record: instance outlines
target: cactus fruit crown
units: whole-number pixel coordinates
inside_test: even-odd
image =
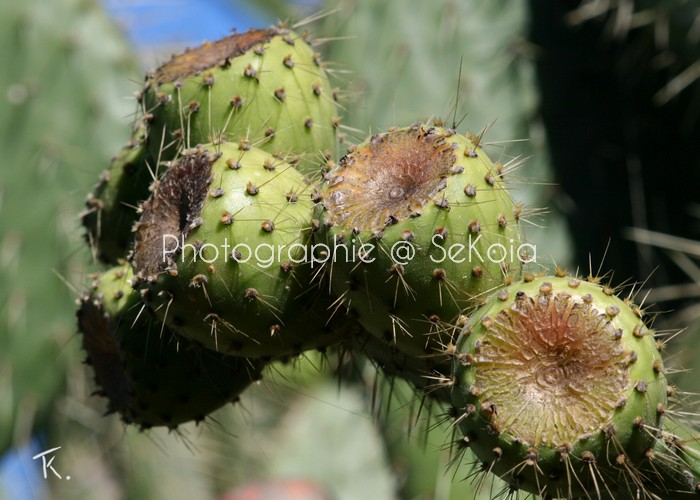
[[[230,35],[217,41],[204,44],[173,56],[170,61],[148,74],[142,95],[142,105],[149,122],[148,150],[152,156],[162,161],[173,159],[184,149],[203,144],[230,141],[255,145],[268,152],[289,157],[305,175],[316,176],[327,157],[331,157],[336,146],[336,129],[340,121],[336,114],[335,95],[320,58],[302,36],[283,28],[271,28]]]
[[[155,276],[164,270],[165,264],[170,264],[164,251],[163,235],[173,235],[178,241],[187,238],[192,230],[198,227],[203,204],[212,179],[211,174],[211,165],[215,158],[207,150],[199,154],[184,155],[155,186],[154,194],[141,206],[142,216],[136,227],[136,244],[133,256],[133,263],[137,272],[150,276]]]
[[[516,283],[499,291],[472,316],[461,332],[456,345],[453,402],[459,427],[471,448],[490,470],[510,481],[513,488],[550,496],[578,496],[595,487],[603,488],[601,478],[626,477],[622,489],[635,479],[623,473],[637,470],[654,444],[654,435],[666,406],[667,388],[663,367],[653,333],[645,324],[639,308],[619,298],[607,287],[573,278],[547,277]]]
[[[446,180],[456,162],[453,146],[436,130],[403,129],[392,133],[373,136],[368,143],[359,146],[341,160],[339,171],[331,177],[328,192],[328,223],[350,228],[356,231],[380,231],[393,224],[419,214],[436,195],[447,187]]]
[[[208,42],[175,55],[167,62],[152,72],[152,77],[155,84],[159,85],[164,83],[175,82],[195,74],[200,74],[205,70],[219,66],[225,66],[232,59],[243,54],[255,46],[268,42],[274,36],[278,34],[278,29],[253,29],[241,34],[233,34],[213,42]]]
[[[393,342],[408,354],[419,356],[444,349],[452,340],[443,325],[453,324],[464,310],[474,305],[474,299],[519,276],[521,268],[520,256],[509,249],[520,245],[519,210],[503,184],[504,165],[491,162],[477,138],[471,139],[452,130],[426,124],[417,124],[372,136],[368,141],[353,148],[326,175],[327,181],[320,191],[318,217],[322,223],[317,238],[332,249],[334,258],[329,259],[332,290],[357,311],[359,320],[370,333]],[[397,258],[411,253],[408,259]]]
[[[260,376],[264,364],[260,361],[241,358],[225,358],[216,353],[204,350],[184,339],[177,340],[169,329],[152,322],[148,309],[143,306],[138,292],[131,288],[130,281],[133,276],[130,266],[123,265],[111,269],[96,277],[90,292],[81,297],[77,317],[88,364],[92,366],[99,394],[108,399],[107,413],[118,412],[125,423],[138,425],[142,429],[158,426],[166,426],[172,429],[183,423],[203,421],[206,415],[227,403],[236,401],[241,392]]]

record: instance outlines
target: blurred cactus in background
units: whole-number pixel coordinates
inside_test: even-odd
[[[69,368],[78,360],[73,309],[75,293],[68,287],[78,283],[86,268],[91,266],[89,254],[83,250],[80,231],[76,225],[76,211],[84,202],[82,191],[91,184],[90,177],[105,165],[115,148],[129,134],[124,125],[135,106],[123,97],[130,94],[136,67],[131,51],[97,2],[86,0],[57,2],[3,2],[0,20],[0,43],[8,69],[0,76],[3,104],[0,108],[1,148],[3,152],[2,177],[0,181],[0,282],[0,399],[0,451],[25,443],[35,431],[44,429],[57,410],[55,404],[65,391]]]
[[[615,270],[616,280],[649,278],[648,285],[661,286],[687,279],[675,259],[625,231],[632,227],[668,233],[696,240],[700,239],[699,197],[696,187],[700,182],[700,62],[700,5],[693,0],[549,2],[534,0],[529,2],[531,14],[530,39],[538,48],[537,73],[542,115],[548,138],[548,147],[556,173],[553,180],[562,187],[557,205],[571,225],[576,266],[587,266],[589,253],[598,261],[606,253],[603,267]]]
[[[53,498],[179,498],[239,498],[234,495],[287,484],[323,498],[431,499],[488,498],[511,495],[508,484],[479,474],[480,465],[472,455],[457,453],[461,441],[445,406],[427,401],[414,387],[384,371],[360,354],[308,352],[293,360],[273,363],[236,404],[219,409],[202,423],[142,432],[104,415],[104,400],[88,396],[97,388],[84,365],[75,319],[75,301],[91,284],[88,275],[104,270],[97,254],[86,247],[78,213],[85,207],[85,196],[128,139],[138,106],[134,95],[156,48],[133,49],[97,0],[3,1],[0,7],[0,45],[9,69],[0,75],[0,149],[4,152],[0,189],[0,452],[27,445],[35,436],[41,451],[61,446],[54,464],[65,477],[42,479],[39,461],[27,462]],[[539,271],[562,264],[585,274],[614,269],[614,282],[651,280],[650,302],[661,301],[652,312],[666,309],[666,301],[683,312],[659,316],[656,329],[691,327],[678,341],[680,354],[667,364],[693,370],[674,379],[684,390],[699,392],[697,344],[700,288],[700,150],[699,3],[691,0],[550,1],[478,0],[331,0],[294,4],[279,0],[247,0],[241,8],[257,10],[262,20],[284,19],[300,33],[308,29],[339,93],[341,150],[387,128],[430,119],[479,135],[490,158],[514,166],[507,183],[528,213],[525,236],[538,246]],[[294,26],[306,14],[318,19]],[[156,64],[166,61],[169,53],[159,53]]]

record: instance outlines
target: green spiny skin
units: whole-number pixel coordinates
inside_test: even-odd
[[[144,111],[150,122],[148,145],[150,154],[161,161],[172,159],[181,149],[207,143],[217,143],[223,139],[251,144],[271,153],[294,159],[303,174],[317,175],[326,157],[333,157],[336,146],[336,129],[338,122],[334,94],[319,56],[303,38],[290,30],[272,28],[263,30],[252,30],[197,47],[175,56],[168,62],[148,75],[143,94]]]
[[[325,260],[332,290],[357,312],[359,321],[371,334],[394,343],[399,350],[414,357],[429,356],[448,348],[453,339],[453,326],[464,310],[475,304],[474,299],[517,277],[521,270],[519,220],[519,208],[512,200],[502,180],[503,165],[492,163],[476,137],[471,139],[452,130],[419,124],[376,135],[350,151],[326,177],[327,181],[321,190],[318,214],[321,224],[317,241],[328,245],[328,251],[316,259]],[[502,263],[495,262],[502,257],[501,250],[493,245],[501,245],[505,255]],[[399,254],[402,250],[414,252],[412,258]],[[488,248],[495,251],[489,259]]]
[[[656,444],[647,455],[647,462],[640,467],[646,484],[650,490],[663,498],[671,495],[675,497],[682,493],[693,493],[700,496],[700,433],[677,420],[676,418],[666,413],[662,418],[663,430],[658,431]]]
[[[318,287],[309,286],[311,269],[306,254],[312,226],[312,202],[309,188],[302,175],[289,164],[255,148],[242,149],[236,144],[226,143],[214,148],[189,151],[171,167],[142,208],[143,216],[136,229],[136,242],[133,261],[150,305],[162,320],[181,334],[213,350],[234,355],[277,358],[335,342],[336,334],[328,329],[330,298]]]
[[[88,356],[88,363],[94,368],[96,384],[101,388],[97,393],[108,398],[108,413],[118,412],[125,423],[137,425],[142,428],[165,426],[172,428],[189,421],[202,421],[208,414],[227,403],[236,401],[241,392],[260,376],[263,365],[261,361],[223,356],[201,348],[177,336],[153,320],[141,301],[139,293],[131,287],[132,269],[123,265],[110,269],[98,277],[90,292],[81,297],[78,315],[78,324]]]
[[[141,120],[135,130],[131,140],[112,160],[109,168],[103,172],[98,183],[88,197],[86,203],[87,210],[82,213],[82,223],[87,231],[86,237],[89,243],[96,248],[98,257],[103,261],[113,265],[126,256],[131,246],[133,225],[138,219],[137,206],[148,197],[153,175],[149,167],[156,165],[148,155],[145,142],[147,127]]]
[[[408,355],[398,350],[392,342],[374,336],[363,331],[355,334],[350,340],[351,349],[362,353],[367,356],[372,363],[385,374],[390,377],[398,377],[407,381],[418,391],[419,397],[426,396],[433,400],[448,404],[451,402],[450,387],[449,383],[452,366],[451,357],[444,353],[436,353],[431,356],[420,357]]]
[[[662,362],[653,333],[643,322],[641,310],[629,301],[620,299],[607,287],[566,277],[545,277],[526,282],[518,282],[497,292],[469,319],[456,344],[455,381],[452,396],[456,421],[470,448],[484,464],[484,470],[495,473],[510,483],[512,488],[553,497],[597,496],[617,498],[644,492],[638,483],[639,467],[654,444],[654,436],[666,407],[667,387]]]

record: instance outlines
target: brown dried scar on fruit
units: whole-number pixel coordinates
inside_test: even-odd
[[[594,307],[563,293],[556,293],[522,298],[493,317],[483,340],[481,350],[477,359],[476,385],[482,389],[483,399],[493,402],[499,409],[499,415],[507,416],[498,424],[516,437],[535,445],[558,446],[576,441],[581,435],[599,429],[613,414],[617,402],[625,393],[628,381],[624,350],[620,349],[613,324]]]
[[[154,275],[161,271],[167,263],[167,253],[163,251],[165,241],[182,241],[199,224],[201,211],[211,180],[210,175],[212,163],[216,159],[206,151],[199,151],[185,157],[173,166],[160,181],[152,197],[143,204],[143,214],[135,232],[135,247],[133,261],[135,270],[146,275]]]
[[[408,129],[375,136],[367,145],[345,156],[340,163],[341,170],[329,181],[328,200],[329,219],[332,223],[363,230],[380,230],[388,224],[411,217],[422,207],[432,201],[436,194],[446,187],[445,178],[449,175],[455,161],[452,147],[441,134],[421,129]]]
[[[159,68],[154,76],[157,84],[176,81],[219,65],[225,65],[230,60],[246,52],[255,46],[266,43],[277,34],[277,30],[271,29],[251,30],[245,33],[231,35],[217,41],[207,43],[174,56],[170,61]]]

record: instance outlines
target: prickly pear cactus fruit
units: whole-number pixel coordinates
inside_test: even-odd
[[[87,230],[86,239],[96,250],[97,256],[103,261],[114,265],[129,252],[132,240],[132,227],[138,219],[137,206],[148,197],[150,186],[153,180],[155,163],[148,155],[145,140],[147,132],[147,126],[141,120],[135,129],[131,139],[112,160],[108,169],[103,172],[97,184],[86,200],[86,209],[82,215],[82,224]]]
[[[520,251],[519,212],[503,182],[503,166],[492,162],[475,136],[470,139],[451,130],[419,124],[376,135],[350,151],[326,176],[327,182],[318,195],[320,227],[316,260],[325,263],[333,291],[358,313],[359,322],[374,336],[391,341],[401,352],[418,357],[445,350],[452,341],[452,327],[464,309],[474,304],[474,299],[517,277],[521,269]]]
[[[142,207],[143,215],[136,229],[136,241],[133,261],[149,304],[163,321],[181,334],[215,351],[244,356],[279,357],[326,345],[335,337],[326,328],[329,316],[330,299],[320,288],[309,286],[311,269],[306,249],[312,230],[313,203],[304,177],[290,165],[258,149],[226,143],[211,149],[200,148],[188,152],[170,168],[158,185],[152,197]]]
[[[260,376],[263,365],[260,361],[223,356],[196,346],[192,343],[176,336],[168,329],[153,321],[138,292],[131,287],[132,271],[130,266],[118,266],[107,271],[96,279],[91,291],[81,298],[78,314],[78,325],[88,357],[87,361],[93,368],[100,394],[108,399],[108,413],[118,412],[124,422],[146,428],[157,426],[175,427],[189,421],[202,421],[208,414],[227,403],[236,401],[241,392]]]
[[[199,144],[219,142],[223,139],[254,145],[268,152],[295,158],[301,171],[310,175],[317,174],[325,156],[334,156],[337,119],[334,95],[320,57],[300,35],[285,29],[270,28],[254,30],[232,35],[212,43],[207,43],[179,54],[147,76],[143,97],[144,112],[150,120],[148,146],[150,155],[161,160],[170,160],[183,148],[193,147]]]
[[[456,420],[465,440],[487,470],[505,479],[512,488],[551,497],[578,497],[594,491],[599,496],[618,498],[638,487],[639,467],[654,444],[654,433],[666,408],[667,386],[662,362],[653,333],[644,323],[641,310],[629,301],[618,298],[610,288],[567,277],[546,277],[527,282],[519,282],[498,291],[469,319],[456,344],[455,381],[452,396]]]

